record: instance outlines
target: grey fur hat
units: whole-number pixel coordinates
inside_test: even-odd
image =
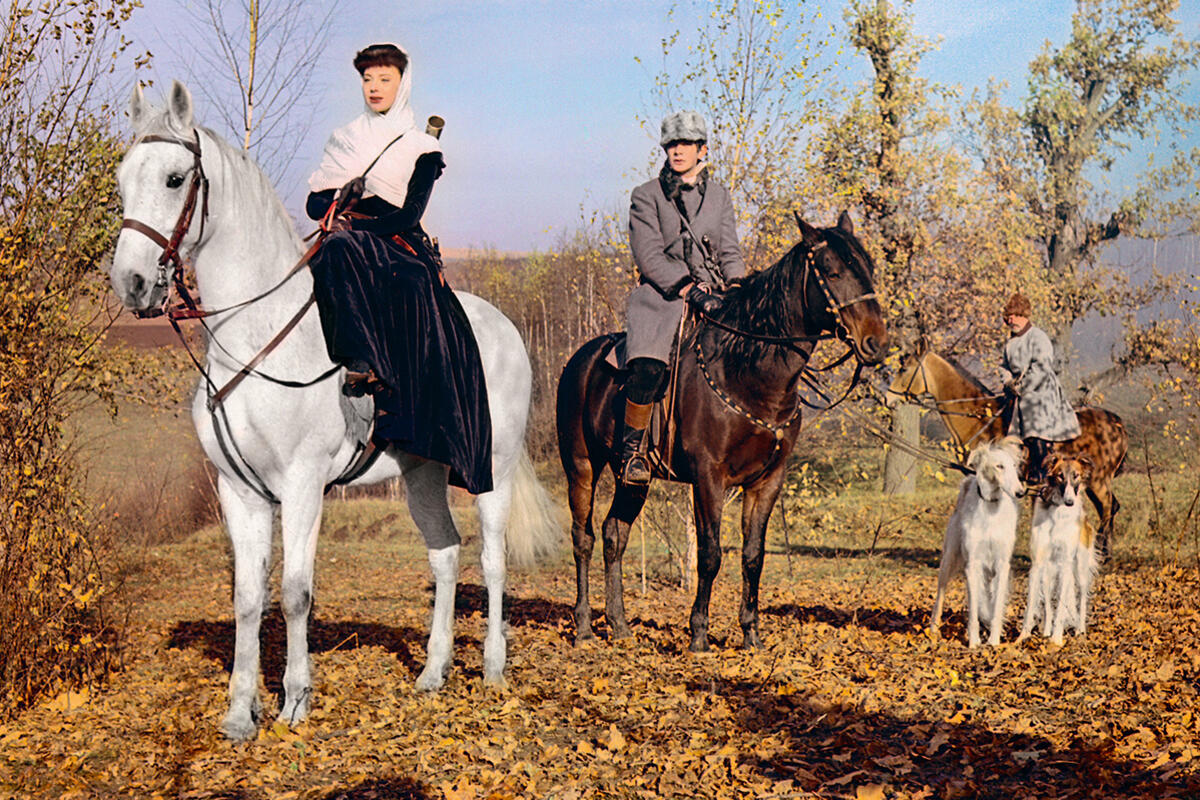
[[[673,113],[664,118],[661,125],[660,145],[666,147],[669,143],[677,141],[698,142],[707,142],[707,131],[704,119],[698,112],[691,110],[686,110]]]

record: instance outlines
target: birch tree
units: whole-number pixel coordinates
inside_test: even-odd
[[[313,81],[317,65],[325,53],[329,31],[340,3],[309,0],[206,0],[180,7],[195,22],[187,39],[190,45],[185,63],[192,88],[208,102],[210,113],[220,119],[230,138],[251,154],[277,184],[295,155],[295,142],[306,134],[314,119],[317,88]]]

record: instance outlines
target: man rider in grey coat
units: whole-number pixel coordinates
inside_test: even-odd
[[[1008,433],[1021,437],[1030,453],[1026,479],[1030,484],[1044,481],[1044,461],[1054,442],[1068,441],[1079,436],[1081,432],[1077,417],[1053,369],[1054,353],[1052,342],[1045,332],[1031,323],[1032,307],[1030,301],[1018,291],[1008,300],[1003,313],[1011,334],[1004,347],[1001,370],[1006,395],[1011,396],[1015,406]]]
[[[680,111],[669,115],[662,121],[660,143],[668,157],[658,177],[637,187],[632,194],[630,214],[630,245],[641,283],[631,294],[627,306],[627,371],[621,479],[625,484],[648,484],[651,475],[648,462],[640,451],[652,404],[659,391],[686,303],[701,315],[714,315],[723,305],[721,293],[730,280],[745,276],[746,268],[739,249],[731,197],[727,189],[707,176],[707,133],[704,119],[695,111]]]

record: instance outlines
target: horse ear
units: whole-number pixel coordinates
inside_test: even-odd
[[[190,133],[193,126],[193,105],[191,93],[184,84],[175,79],[172,85],[168,102],[168,113],[172,126],[182,132]]]
[[[815,243],[821,240],[820,234],[818,230],[805,222],[798,211],[793,210],[794,217],[802,236],[803,240],[809,243]]]
[[[980,446],[973,449],[969,454],[966,465],[968,469],[976,470],[979,462],[982,457],[984,448]]]
[[[929,350],[929,345],[927,337],[923,334],[918,336],[916,343],[916,356],[924,356]]]
[[[837,227],[845,233],[849,235],[854,235],[854,229],[852,220],[848,212],[848,211],[843,210],[839,216],[837,224]]]
[[[135,81],[128,108],[128,112],[132,126],[135,132],[140,129],[148,111],[148,105],[145,100],[140,81]]]

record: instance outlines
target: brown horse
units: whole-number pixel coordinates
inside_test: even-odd
[[[783,483],[786,460],[801,429],[796,384],[818,340],[836,335],[848,342],[860,364],[878,364],[886,353],[887,331],[873,288],[873,262],[854,235],[850,217],[843,212],[835,228],[816,229],[797,218],[803,238],[774,266],[751,276],[727,292],[725,307],[712,322],[704,321],[681,333],[678,373],[671,408],[669,463],[656,466],[656,477],[692,484],[698,544],[698,586],[690,617],[691,651],[708,650],[708,609],[712,586],[721,563],[720,524],[725,494],[734,487],[743,488],[742,531],[743,592],[739,619],[746,647],[761,646],[757,628],[759,581],[763,564],[765,527]],[[557,422],[560,455],[568,481],[577,576],[576,643],[593,638],[588,592],[588,570],[595,537],[592,525],[595,486],[606,464],[617,474],[621,447],[616,413],[622,406],[622,373],[606,362],[606,355],[623,335],[606,335],[585,343],[566,364],[558,387]],[[630,635],[624,608],[621,566],[631,524],[644,506],[648,487],[619,484],[603,527],[607,619],[614,639]]]
[[[918,352],[907,359],[887,391],[886,402],[890,406],[901,400],[931,395],[942,420],[955,438],[961,456],[980,443],[1003,438],[1007,430],[1003,395],[994,394],[978,380],[956,364],[922,347]],[[1082,435],[1069,441],[1052,443],[1052,452],[1071,457],[1085,456],[1093,466],[1086,490],[1100,517],[1098,548],[1102,558],[1107,556],[1113,521],[1120,505],[1112,490],[1113,479],[1120,469],[1126,456],[1128,439],[1122,420],[1114,413],[1096,407],[1081,407],[1075,409]]]

